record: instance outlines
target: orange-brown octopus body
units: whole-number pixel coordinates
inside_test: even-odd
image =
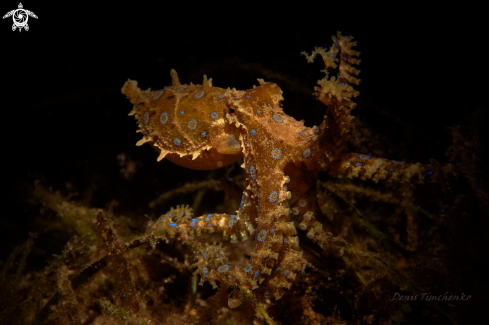
[[[325,78],[319,81],[315,94],[327,107],[326,115],[320,126],[310,128],[284,113],[281,106],[282,92],[276,84],[258,79],[260,85],[243,91],[212,87],[212,80],[205,77],[202,85],[181,85],[175,70],[171,71],[173,85],[159,91],[140,91],[135,81],[127,81],[122,90],[135,106],[130,115],[135,114],[144,137],[137,145],[149,142],[160,152],[158,161],[165,157],[178,165],[195,169],[214,169],[233,163],[243,156],[247,183],[237,215],[211,214],[192,219],[191,213],[183,209],[171,211],[153,225],[154,229],[187,241],[194,241],[204,231],[222,233],[233,245],[254,235],[255,240],[250,260],[228,263],[226,251],[221,245],[204,246],[195,266],[202,282],[207,281],[216,287],[216,280],[247,290],[252,289],[257,302],[265,307],[270,304],[270,296],[279,300],[305,266],[294,220],[307,237],[325,248],[332,235],[322,229],[324,219],[317,202],[316,184],[319,171],[328,170],[331,175],[343,174],[347,177],[358,177],[362,179],[423,182],[426,178],[435,179],[439,171],[429,166],[371,157],[367,154],[343,153],[353,117],[349,114],[355,105],[350,99],[359,95],[350,84],[359,84],[358,72],[351,64],[359,64],[358,52],[351,49],[356,43],[338,33],[330,49],[316,48],[310,56],[304,53],[310,63],[319,54],[325,63]],[[335,69],[339,66],[337,77],[329,77],[328,69]],[[229,306],[236,307],[240,303],[230,297]]]

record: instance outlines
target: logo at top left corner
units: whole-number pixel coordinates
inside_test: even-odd
[[[24,9],[22,3],[19,3],[18,8],[10,11],[6,14],[3,17],[3,19],[7,18],[11,16],[13,20],[12,31],[19,30],[19,32],[24,28],[27,32],[29,29],[29,25],[27,24],[29,16],[37,19],[38,17],[31,11]]]

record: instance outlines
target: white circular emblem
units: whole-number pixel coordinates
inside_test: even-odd
[[[28,21],[29,16],[37,19],[38,17],[32,12],[28,10],[23,9],[23,5],[20,2],[17,9],[12,10],[3,16],[3,19],[12,16],[14,24],[12,26],[12,30],[15,31],[18,27],[19,31],[21,31],[23,27],[27,32],[29,29],[29,27],[27,23]]]

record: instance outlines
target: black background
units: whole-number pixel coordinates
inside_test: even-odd
[[[306,118],[306,125],[318,124],[323,113],[304,104],[313,101],[313,96],[301,102],[293,87],[285,85],[280,79],[268,78],[260,70],[245,67],[262,67],[289,77],[311,90],[321,75],[322,63],[308,64],[300,51],[310,52],[314,46],[330,47],[332,35],[338,30],[355,37],[359,44],[357,49],[362,52],[360,102],[369,102],[353,113],[372,125],[385,137],[392,139],[394,158],[427,163],[430,157],[446,163],[445,152],[451,141],[447,128],[458,124],[467,126],[475,108],[485,106],[486,80],[483,20],[477,19],[480,7],[428,7],[406,2],[385,6],[368,4],[357,8],[352,2],[343,5],[304,3],[266,7],[245,2],[210,5],[202,2],[186,2],[179,5],[162,1],[152,4],[139,1],[104,6],[89,3],[53,5],[30,1],[23,2],[24,8],[33,11],[39,18],[29,18],[30,31],[11,32],[12,18],[0,20],[1,90],[1,153],[2,189],[0,218],[1,260],[15,245],[25,241],[29,231],[43,232],[35,226],[34,219],[39,216],[39,209],[29,203],[29,188],[37,178],[44,185],[68,193],[66,183],[70,183],[78,201],[93,207],[106,207],[111,200],[118,200],[123,212],[138,218],[150,212],[146,204],[163,191],[188,181],[207,178],[206,172],[186,170],[166,161],[156,164],[157,155],[149,146],[135,147],[139,137],[133,117],[127,117],[132,105],[119,91],[128,78],[137,80],[142,88],[160,89],[170,83],[170,69],[176,69],[183,83],[201,83],[203,73],[214,78],[214,86],[248,89],[261,77],[278,83],[284,91],[284,110],[298,119]],[[131,182],[122,178],[115,157],[124,152],[140,164]],[[0,6],[3,14],[17,7],[18,3],[5,1]],[[48,255],[61,247],[50,249],[41,239],[38,244]]]

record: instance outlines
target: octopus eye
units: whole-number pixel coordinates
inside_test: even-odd
[[[226,109],[229,114],[234,115],[236,111],[235,108],[230,105],[226,102],[225,105]]]

